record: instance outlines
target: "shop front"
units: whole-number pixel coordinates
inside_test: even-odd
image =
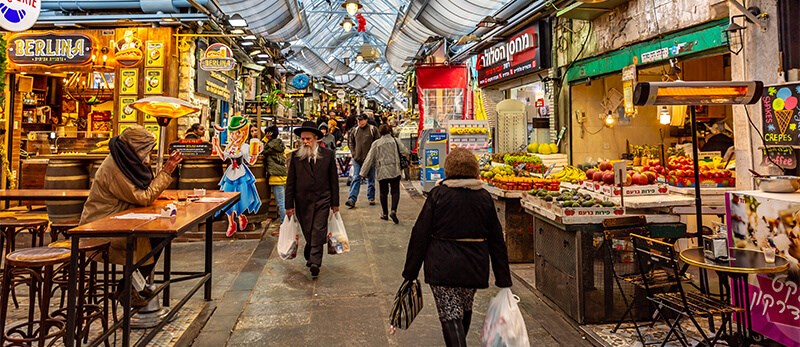
[[[134,124],[142,125],[158,138],[159,128],[155,118],[138,112],[128,105],[143,97],[160,95],[173,96],[178,92],[174,87],[178,69],[173,65],[172,28],[116,28],[112,29],[32,31],[5,34],[7,62],[6,69],[9,83],[4,91],[10,106],[3,126],[8,131],[7,152],[12,172],[19,172],[19,188],[88,188],[92,169],[108,154],[107,139]],[[66,179],[45,178],[45,168],[56,161],[75,172],[68,177],[80,177],[73,182]],[[174,131],[170,131],[167,136],[174,136]]]

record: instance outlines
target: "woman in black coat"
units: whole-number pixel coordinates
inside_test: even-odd
[[[475,157],[469,150],[458,148],[449,153],[445,162],[445,175],[447,179],[438,183],[431,191],[413,228],[409,243],[403,277],[408,280],[417,279],[421,266],[425,264],[425,281],[432,289],[447,346],[466,346],[466,336],[471,321],[473,300],[477,289],[488,288],[490,259],[496,286],[504,288],[512,285],[507,253],[502,230],[491,196],[484,190],[478,177],[480,169]]]

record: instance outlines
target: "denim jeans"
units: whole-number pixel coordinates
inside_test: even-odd
[[[286,213],[285,208],[285,185],[273,185],[271,187],[272,193],[276,202],[277,207],[280,221],[283,222],[285,218]]]
[[[355,161],[352,161],[352,176],[349,195],[349,200],[356,202],[360,191],[361,181],[360,176],[361,168],[361,164]],[[368,179],[367,197],[369,201],[375,201],[375,167],[373,166],[369,172]]]

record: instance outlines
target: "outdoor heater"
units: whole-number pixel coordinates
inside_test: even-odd
[[[743,105],[754,104],[760,100],[763,90],[763,83],[759,81],[695,81],[691,82],[640,82],[636,84],[633,103],[638,106],[663,105],[687,105],[690,111],[690,119],[692,138],[692,147],[694,167],[694,186],[698,244],[702,246],[702,202],[700,186],[700,178],[696,114],[694,106],[699,105]]]
[[[132,107],[144,113],[155,117],[160,127],[160,131],[158,151],[157,168],[156,172],[160,172],[163,162],[165,144],[166,128],[172,119],[182,117],[196,112],[201,109],[186,101],[172,97],[156,96],[154,97],[147,97],[136,101],[131,104]]]

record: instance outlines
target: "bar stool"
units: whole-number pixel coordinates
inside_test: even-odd
[[[59,235],[63,237],[64,240],[69,238],[66,232],[71,229],[79,226],[79,220],[70,220],[66,221],[50,222],[50,233],[51,241],[56,241],[59,239]]]
[[[42,347],[46,345],[47,340],[61,338],[65,333],[66,321],[51,317],[49,312],[50,306],[50,294],[53,283],[54,269],[56,265],[67,263],[70,258],[70,251],[62,248],[36,247],[13,252],[6,256],[6,267],[4,271],[2,291],[0,298],[0,329],[2,333],[0,344],[4,344],[7,340],[11,345],[31,345],[38,340],[38,346]],[[11,285],[13,276],[17,274],[23,274],[30,277],[28,317],[27,321],[15,324],[10,327],[6,328],[6,321],[8,313],[8,302],[10,294],[13,289]],[[36,302],[37,297],[39,301],[39,318],[35,320]]]
[[[110,246],[110,241],[99,239],[88,238],[80,240],[79,246],[78,279],[78,289],[76,339],[83,339],[84,343],[88,342],[89,328],[94,321],[99,320],[105,331],[108,327],[109,300],[111,295],[110,288],[109,252]],[[61,300],[60,309],[54,312],[52,316],[67,319],[67,311],[64,307],[66,293],[68,289],[68,264],[63,264],[56,271],[53,282],[57,287],[53,291],[61,289]],[[48,247],[54,248],[71,249],[72,243],[69,239],[50,243]],[[103,265],[102,279],[99,278],[101,274],[98,270],[98,261],[102,261]]]
[[[31,234],[31,247],[44,246],[44,233],[47,228],[49,221],[45,219],[18,219],[11,217],[0,219],[0,247],[3,251],[3,258],[0,258],[0,262],[5,262],[5,256],[16,250],[16,236],[20,233],[26,231]],[[16,309],[19,307],[18,301],[15,292],[12,287],[12,299]],[[26,281],[20,281],[14,280],[12,284],[14,288]]]

